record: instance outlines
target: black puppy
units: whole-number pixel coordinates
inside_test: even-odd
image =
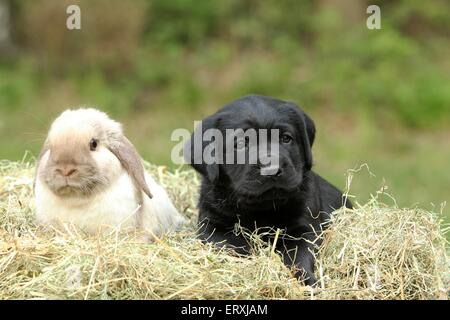
[[[311,148],[315,137],[315,126],[312,120],[297,106],[293,103],[262,96],[250,95],[236,100],[202,121],[202,128],[197,128],[191,139],[185,146],[185,157],[202,176],[199,204],[199,238],[234,248],[238,253],[250,253],[250,246],[244,236],[233,231],[235,224],[239,222],[242,227],[252,230],[263,227],[278,228],[285,230],[285,234],[277,242],[277,248],[282,255],[286,266],[295,267],[297,278],[304,280],[306,285],[313,285],[316,281],[314,274],[314,258],[311,252],[321,240],[316,238],[326,224],[331,212],[345,204],[348,208],[352,206],[339,190],[311,170],[312,164]],[[235,135],[231,144],[226,136],[227,129],[241,129],[246,132],[250,129],[267,129],[269,143],[264,145],[258,135],[256,146],[249,140],[249,136]],[[231,153],[236,156],[243,149],[245,153],[245,163],[226,163],[226,155]],[[219,161],[205,163],[202,151],[212,146],[216,148],[213,154]],[[209,128],[224,135],[224,141],[219,141],[216,137],[198,140]],[[266,160],[270,158],[278,163],[274,170],[265,174],[263,170],[269,166]],[[265,162],[257,151],[257,147],[267,147]],[[278,138],[275,142],[271,136],[278,132]],[[251,163],[251,155],[256,156],[256,161]]]

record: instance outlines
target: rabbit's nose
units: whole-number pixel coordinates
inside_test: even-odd
[[[57,169],[57,172],[66,177],[70,177],[71,176],[76,172],[77,172],[77,168],[73,166],[64,166],[64,167]]]

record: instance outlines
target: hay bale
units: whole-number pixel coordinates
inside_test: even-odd
[[[171,172],[162,167],[148,166],[158,181],[167,188],[178,209],[190,219],[190,224],[180,233],[167,236],[152,244],[141,243],[136,235],[87,237],[68,227],[67,232],[45,231],[33,224],[32,183],[34,163],[25,161],[19,162],[0,161],[0,299],[70,298],[77,299],[344,299],[417,299],[447,298],[449,266],[446,256],[446,243],[436,214],[418,209],[400,209],[383,206],[375,200],[354,210],[343,210],[334,216],[334,224],[326,233],[326,240],[318,253],[317,274],[321,284],[314,290],[299,284],[270,247],[264,246],[255,238],[256,253],[251,257],[239,257],[195,240],[195,226],[198,179],[192,170],[177,170]]]

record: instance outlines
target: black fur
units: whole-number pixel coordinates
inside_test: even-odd
[[[280,129],[281,133],[289,132],[293,139],[290,143],[279,143],[279,154],[280,168],[284,171],[278,176],[261,176],[259,164],[214,164],[194,163],[192,138],[186,146],[191,152],[189,158],[193,166],[202,176],[199,204],[199,238],[205,241],[210,241],[231,247],[241,254],[249,253],[251,249],[245,237],[238,233],[233,232],[235,224],[239,222],[243,228],[253,230],[266,227],[283,229],[287,233],[278,238],[277,249],[282,254],[286,265],[294,267],[296,276],[307,284],[312,286],[316,281],[314,274],[314,258],[310,251],[316,247],[310,241],[318,245],[322,239],[316,239],[316,235],[326,224],[331,212],[344,204],[351,208],[350,203],[339,190],[311,170],[312,164],[311,148],[315,137],[315,124],[299,107],[292,103],[267,97],[252,95],[243,97],[227,105],[216,113],[204,119],[202,123],[203,131],[213,128],[218,129],[225,135],[225,129]],[[203,142],[202,151],[207,144],[212,142]],[[264,238],[268,241],[274,240],[269,237]]]

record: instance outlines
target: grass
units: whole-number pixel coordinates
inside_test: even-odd
[[[445,230],[440,219],[441,215],[417,208],[403,209],[381,203],[383,192],[376,193],[369,202],[354,209],[337,211],[331,228],[326,231],[324,244],[320,247],[317,262],[318,287],[314,289],[303,286],[293,278],[271,246],[264,245],[256,234],[247,234],[254,241],[255,254],[250,257],[239,257],[225,250],[219,250],[210,245],[201,244],[195,237],[196,203],[199,180],[193,171],[182,168],[171,170],[160,166],[148,165],[148,169],[162,185],[166,187],[176,206],[191,222],[180,233],[168,235],[150,244],[139,241],[138,235],[87,236],[68,225],[66,232],[44,231],[33,223],[32,182],[34,162],[26,159],[20,162],[0,161],[0,299],[227,299],[419,299],[448,298],[449,274],[449,261],[446,255]]]
[[[372,174],[367,170],[362,170],[355,178],[352,185],[352,193],[358,195],[357,200],[363,203],[370,199],[374,191],[385,185],[389,187],[389,191],[395,198],[399,206],[417,205],[428,210],[440,211],[441,204],[449,200],[448,187],[450,183],[450,172],[447,168],[450,157],[450,145],[449,132],[445,130],[426,132],[406,129],[391,123],[379,126],[368,116],[355,113],[351,115],[334,112],[324,112],[305,107],[306,111],[311,114],[316,123],[317,135],[313,148],[314,162],[314,170],[340,188],[344,187],[345,175],[348,168],[358,168],[363,164],[367,164]],[[125,114],[110,111],[111,116],[124,124],[125,132],[144,158],[155,164],[165,165],[172,169],[177,168],[171,163],[170,152],[175,143],[170,141],[170,135],[175,128],[184,128],[193,131],[193,120],[200,120],[217,109],[224,101],[215,101],[204,105],[196,111],[189,110],[181,106],[173,105],[166,109],[158,107],[164,103],[155,101],[146,110]],[[38,154],[51,121],[65,108],[81,104],[81,100],[68,87],[62,86],[51,93],[45,94],[46,98],[36,102],[23,109],[4,113],[2,118],[0,109],[0,158],[20,160],[25,150],[30,150],[34,155]],[[448,207],[443,208],[445,222],[450,222],[450,211]],[[32,110],[46,110],[41,115]],[[104,110],[109,108],[99,107]]]

